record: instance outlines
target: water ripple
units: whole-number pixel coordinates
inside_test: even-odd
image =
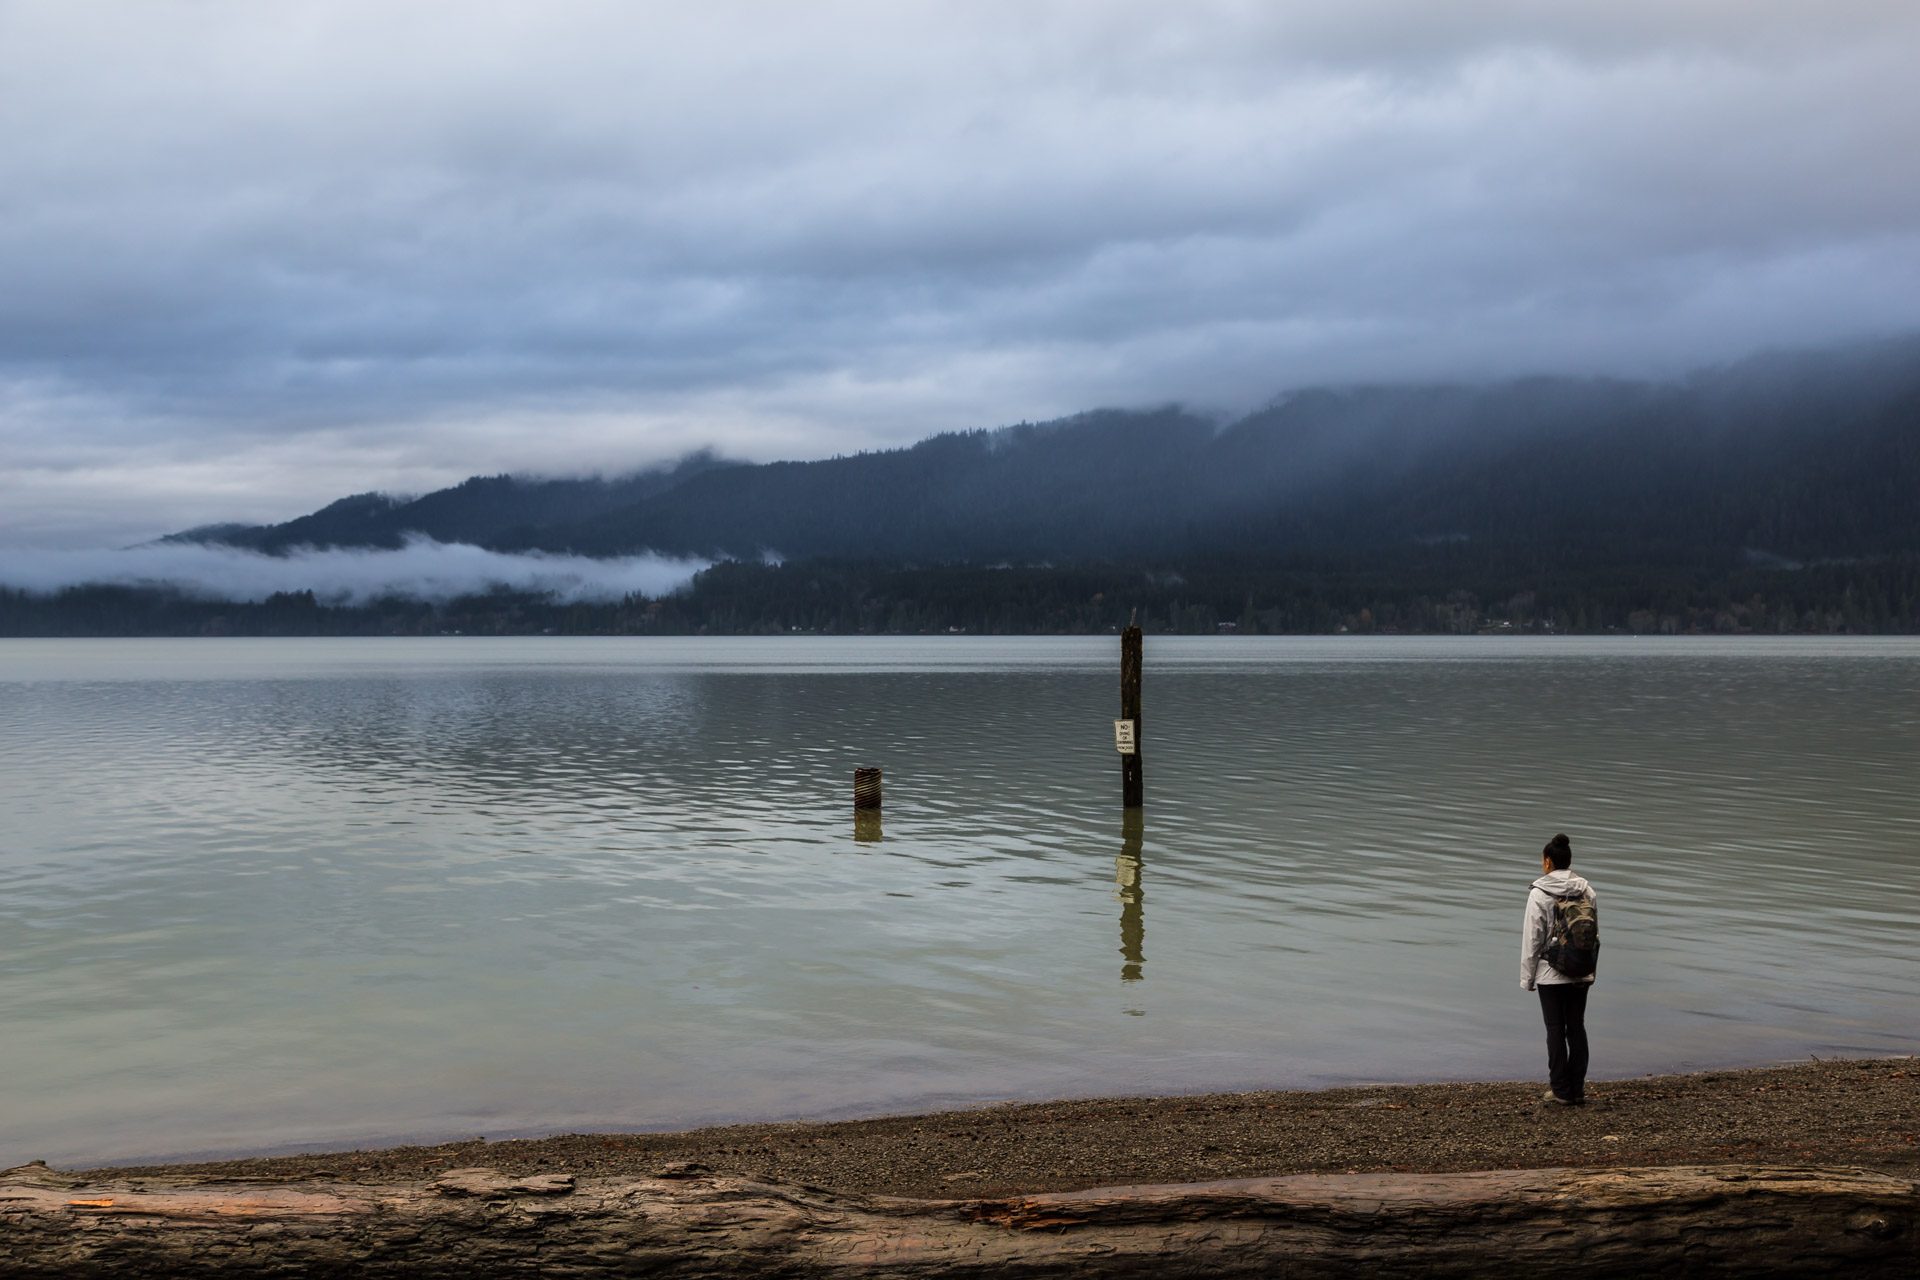
[[[1516,987],[1518,911],[1545,837],[1565,829],[1600,892],[1608,948],[1593,1011],[1599,1072],[1832,1052],[1911,1052],[1920,979],[1920,813],[1911,802],[1920,746],[1920,645],[1908,643],[1149,640],[1145,723],[1149,808],[1138,829],[1123,824],[1109,726],[1117,697],[1113,640],[956,641],[0,642],[0,1018],[0,1163],[593,1126],[665,1126],[736,1116],[820,1115],[977,1097],[1535,1073],[1537,1011]],[[887,807],[869,827],[852,820],[851,768],[885,766]]]

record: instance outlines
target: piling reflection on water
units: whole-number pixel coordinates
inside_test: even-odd
[[[877,844],[883,842],[882,825],[882,809],[856,809],[854,816],[854,832],[856,844]]]
[[[1120,929],[1121,942],[1120,951],[1124,961],[1121,971],[1122,982],[1136,982],[1143,979],[1144,951],[1144,894],[1142,878],[1143,864],[1142,854],[1144,827],[1142,810],[1124,809],[1121,852],[1116,859],[1116,895],[1121,904]]]

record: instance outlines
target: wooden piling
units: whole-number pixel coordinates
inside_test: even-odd
[[[1129,625],[1121,633],[1121,718],[1133,722],[1132,750],[1122,754],[1123,807],[1131,809],[1143,807],[1143,726],[1141,721],[1142,651],[1142,630],[1137,626]]]
[[[859,767],[854,770],[854,806],[856,810],[879,810],[882,806],[882,770],[877,767]]]

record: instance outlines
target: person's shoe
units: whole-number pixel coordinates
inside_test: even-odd
[[[1571,1100],[1561,1097],[1550,1088],[1543,1095],[1543,1101],[1551,1102],[1563,1106],[1570,1106],[1579,1105],[1578,1100]]]

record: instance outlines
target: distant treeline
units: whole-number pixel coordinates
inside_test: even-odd
[[[1088,634],[1109,632],[1135,618],[1150,632],[1187,634],[1478,633],[1737,633],[1920,634],[1920,557],[1791,567],[1738,566],[1682,570],[1590,567],[1581,572],[1523,573],[1491,563],[1446,565],[1441,551],[1420,567],[1337,557],[1259,563],[1213,559],[1152,564],[1005,567],[892,565],[863,562],[721,563],[699,574],[683,593],[600,603],[566,603],[505,591],[436,603],[397,599],[359,605],[323,605],[309,592],[277,594],[258,604],[208,601],[145,588],[87,586],[44,596],[0,589],[0,636],[233,636],[485,634],[757,635],[808,632],[847,634]]]

